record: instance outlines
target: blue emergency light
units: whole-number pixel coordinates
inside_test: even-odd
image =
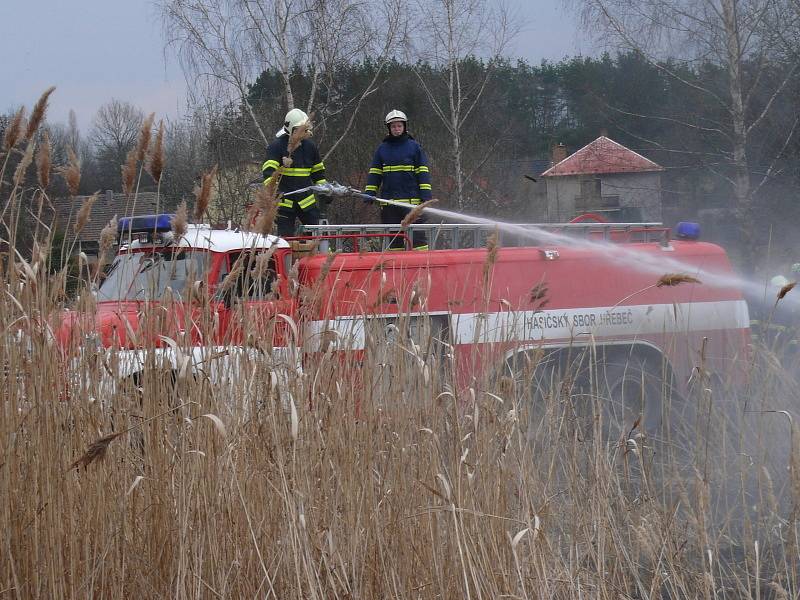
[[[679,222],[676,227],[676,238],[687,240],[697,240],[700,236],[700,224],[693,222]]]
[[[147,215],[121,218],[118,222],[118,231],[120,234],[146,232],[150,233],[157,232],[165,232],[171,230],[171,222],[174,216],[173,214],[159,214],[155,215]]]

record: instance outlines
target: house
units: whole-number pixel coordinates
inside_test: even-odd
[[[83,252],[92,259],[98,255],[100,233],[114,216],[118,218],[166,212],[163,207],[163,198],[160,203],[156,192],[140,192],[135,195],[116,193],[109,190],[99,195],[92,207],[88,221],[76,237],[75,226],[81,207],[90,196],[78,196],[70,198],[57,198],[52,201],[56,229],[63,232],[70,243],[75,239],[74,252]]]
[[[662,221],[661,174],[665,168],[603,135],[602,136],[567,157],[566,149],[561,143],[553,149],[553,165],[542,173],[540,181],[544,181],[546,188],[546,207],[545,220],[552,222],[565,222],[582,213],[596,213],[616,222],[658,222]]]

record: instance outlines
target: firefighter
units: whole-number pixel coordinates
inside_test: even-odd
[[[295,108],[286,113],[284,125],[278,132],[275,140],[267,147],[267,159],[261,167],[265,186],[276,173],[280,175],[278,191],[283,194],[313,185],[326,183],[324,165],[317,147],[310,137],[310,130],[292,154],[288,157],[288,146],[292,132],[298,127],[305,126],[309,120],[307,114],[301,110]],[[320,210],[317,198],[313,193],[301,194],[280,197],[278,216],[278,235],[282,237],[294,235],[296,219],[305,225],[318,225],[320,217]],[[331,202],[327,197],[321,197],[320,201]]]
[[[387,224],[400,223],[412,207],[430,199],[432,195],[430,173],[426,155],[420,144],[408,133],[408,119],[403,111],[393,110],[385,116],[385,124],[388,130],[388,134],[376,150],[369,171],[365,193],[376,197],[380,188],[380,197],[402,203],[410,208],[401,207],[381,202],[381,222]],[[424,232],[414,232],[413,243],[415,249],[423,250],[427,249],[427,237]],[[390,247],[397,249],[404,247],[403,239],[394,238]],[[425,223],[424,218],[419,218],[416,223]]]

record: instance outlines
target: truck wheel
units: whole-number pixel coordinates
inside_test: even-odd
[[[541,401],[552,394],[559,380],[559,362],[555,352],[531,359],[529,355],[521,354],[515,355],[506,362],[505,366],[504,375],[514,381],[513,396],[535,402]]]
[[[560,420],[567,399],[569,403],[577,393],[578,378],[575,374],[576,365],[570,363],[561,351],[554,350],[532,359],[528,356],[518,355],[508,362],[508,369],[513,375],[515,386],[514,396],[517,400],[521,426],[529,439],[542,435],[548,436],[550,431],[549,427]]]
[[[598,366],[598,381],[597,392],[600,398],[603,417],[603,432],[606,439],[620,439],[636,427],[634,433],[643,433],[652,439],[658,438],[661,432],[663,398],[665,389],[664,370],[661,361],[654,358],[633,354],[614,358]],[[670,389],[672,385],[667,385],[666,390]]]

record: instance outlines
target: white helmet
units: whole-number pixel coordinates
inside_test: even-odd
[[[785,276],[781,275],[777,275],[770,279],[770,285],[777,287],[783,287],[789,283],[789,280]]]
[[[294,128],[304,125],[308,122],[308,115],[300,109],[294,108],[287,112],[283,128],[277,132],[276,137],[279,137],[284,134],[291,134]]]
[[[408,120],[405,113],[396,109],[391,111],[386,115],[385,119],[385,123],[388,127],[388,125],[393,122],[400,121],[406,124]]]

